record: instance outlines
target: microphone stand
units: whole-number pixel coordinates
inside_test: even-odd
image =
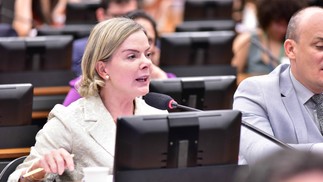
[[[278,145],[282,147],[283,148],[291,150],[295,150],[295,148],[290,146],[291,145],[286,144],[272,136],[261,130],[246,122],[242,121],[241,120],[241,124],[245,127],[262,136]],[[203,110],[200,110],[195,108],[189,107],[182,105],[179,104],[175,102],[172,102],[171,104],[173,108],[178,108],[183,109],[189,111],[196,111],[203,112]]]
[[[270,65],[273,69],[275,67],[274,64],[275,62],[278,66],[280,64],[280,60],[273,55],[272,52],[271,52],[267,49],[263,47],[259,41],[253,38],[251,38],[251,43],[258,47],[258,48],[269,56],[270,60]]]
[[[175,102],[172,102],[171,104],[173,108],[177,108],[186,110],[187,111],[197,111],[201,112],[203,110],[201,110],[194,108],[182,105],[179,104]]]
[[[285,143],[284,143],[281,141],[261,130],[246,122],[242,121],[242,125],[249,129],[266,138],[272,141],[282,147],[286,149],[295,150],[295,148]]]

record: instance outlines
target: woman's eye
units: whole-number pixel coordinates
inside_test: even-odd
[[[130,55],[129,54],[128,59],[133,59],[137,56],[133,55]]]
[[[152,53],[150,52],[149,51],[146,55],[147,58],[151,58],[152,57]]]
[[[323,46],[319,45],[316,45],[316,48],[320,50],[323,50]]]

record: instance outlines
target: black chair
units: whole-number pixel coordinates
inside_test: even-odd
[[[15,171],[16,167],[24,161],[27,156],[24,156],[17,158],[13,160],[5,166],[5,168],[1,171],[0,176],[0,182],[7,182],[8,178],[11,174],[12,173]]]
[[[0,145],[0,149],[13,148],[21,148],[30,147],[34,145],[36,141],[35,139],[36,135],[40,129],[41,128],[37,125],[23,125],[19,126],[1,126],[0,129],[0,138],[8,138],[4,140],[1,140]]]

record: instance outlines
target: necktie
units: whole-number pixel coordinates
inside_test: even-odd
[[[321,133],[323,134],[323,94],[316,94],[313,96],[312,97],[313,102],[314,100],[316,112],[317,113],[317,117],[319,124]]]

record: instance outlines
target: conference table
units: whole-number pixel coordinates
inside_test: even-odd
[[[51,86],[49,87],[35,87],[34,90],[34,96],[42,96],[59,95],[66,95],[70,89],[70,86]],[[48,115],[50,110],[46,110],[42,111],[33,111],[32,114],[32,119],[36,119],[47,118]]]
[[[173,168],[153,169],[133,171],[127,170],[129,171],[120,171],[115,173],[115,182],[138,182],[136,181],[145,182],[152,182],[150,181],[159,182],[201,182],[199,181],[208,182],[213,182],[217,181],[222,182],[232,182],[236,180],[236,176],[242,173],[248,172],[249,169],[247,165],[228,164],[228,165],[205,166],[182,168]]]

